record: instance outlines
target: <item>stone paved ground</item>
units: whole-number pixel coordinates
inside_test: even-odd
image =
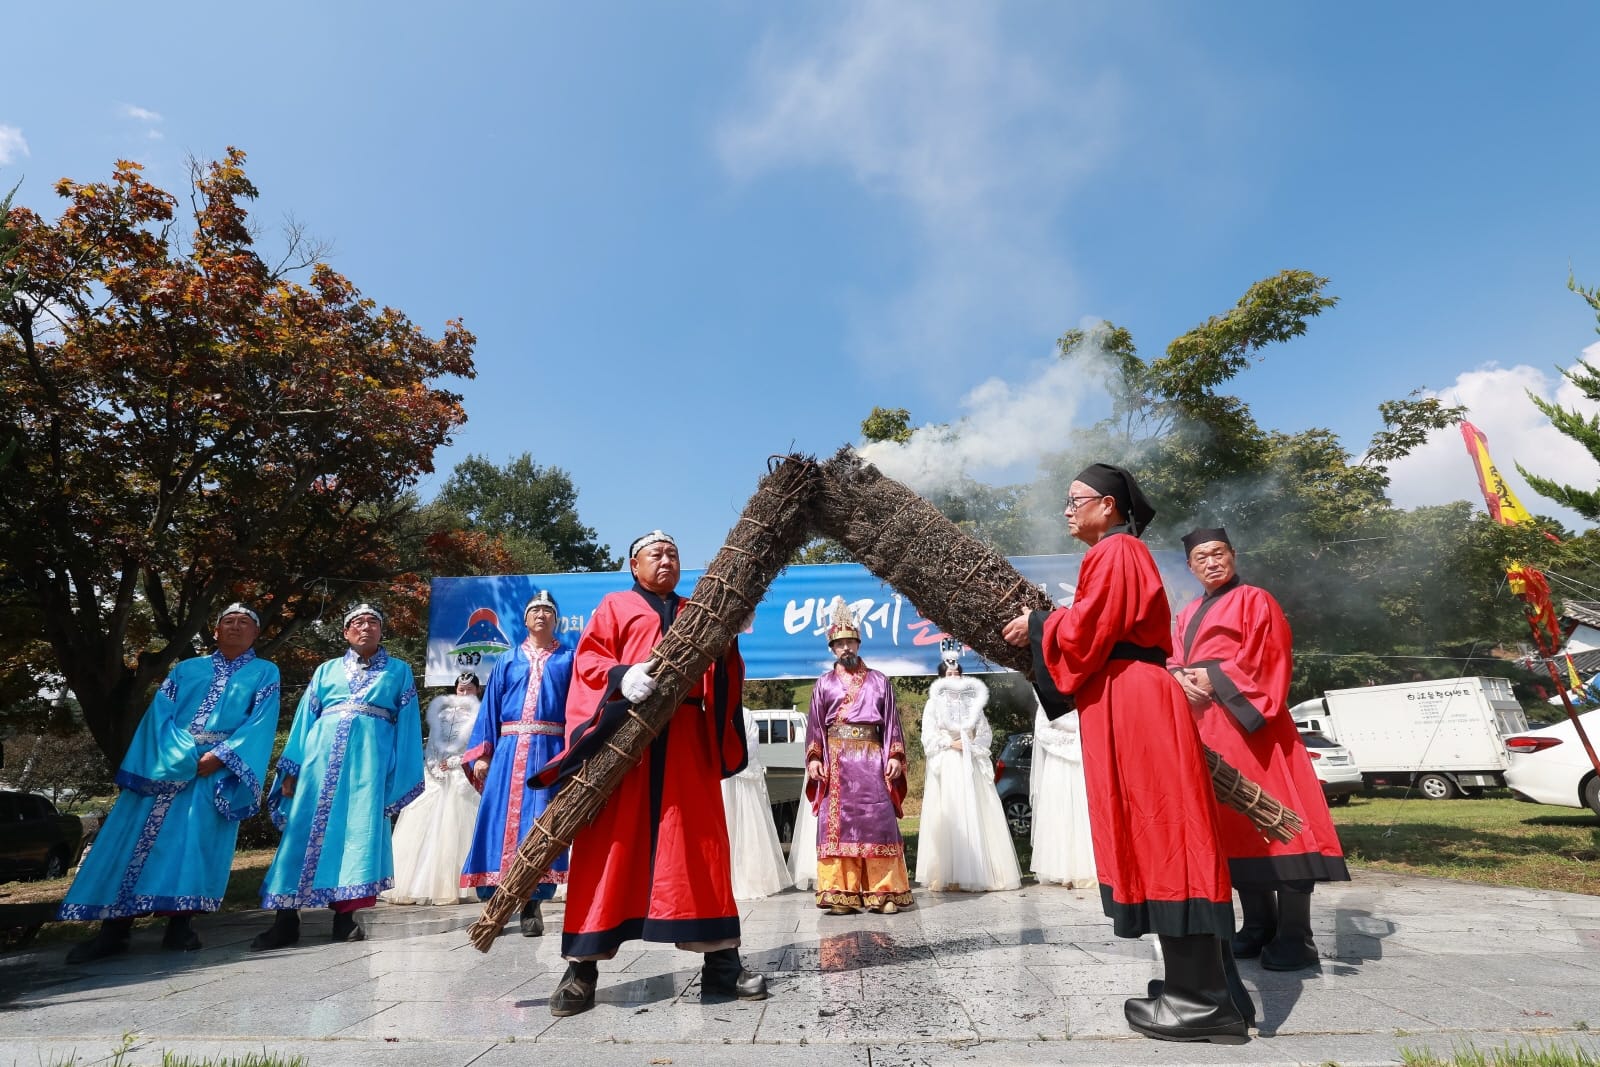
[[[597,1008],[563,1021],[548,1015],[547,998],[562,969],[555,935],[533,941],[509,933],[485,956],[468,945],[464,931],[479,909],[382,907],[365,915],[372,940],[347,946],[327,943],[329,912],[308,913],[301,945],[269,955],[247,952],[247,942],[268,920],[259,913],[198,921],[206,949],[190,954],[163,953],[153,932],[140,931],[130,954],[84,967],[67,967],[63,948],[0,957],[0,1066],[104,1063],[126,1041],[125,1065],[159,1063],[162,1049],[208,1057],[263,1049],[304,1054],[312,1065],[495,1067],[516,1064],[872,1064],[1368,1064],[1397,1062],[1400,1049],[1545,1040],[1599,1051],[1600,959],[1600,898],[1359,872],[1351,884],[1317,892],[1315,917],[1324,958],[1320,973],[1273,974],[1246,960],[1241,968],[1262,1009],[1259,1036],[1244,1046],[1174,1045],[1138,1038],[1123,1023],[1120,1003],[1159,972],[1152,941],[1116,941],[1099,911],[1097,894],[1039,887],[988,895],[918,893],[918,906],[896,916],[825,917],[794,891],[746,906],[746,962],[770,974],[773,997],[762,1003],[701,1002],[696,957],[668,948],[634,945],[602,969]]]

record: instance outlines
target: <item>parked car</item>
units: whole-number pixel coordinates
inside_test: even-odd
[[[1600,782],[1571,720],[1563,720],[1538,731],[1507,737],[1506,746],[1510,753],[1510,763],[1505,773],[1506,781],[1516,798],[1545,804],[1589,808],[1600,816]],[[1600,711],[1590,711],[1579,716],[1591,743],[1600,749]]]
[[[1362,771],[1347,748],[1314,731],[1301,731],[1300,736],[1312,763],[1313,770],[1322,786],[1325,798],[1330,805],[1344,805],[1349,803],[1350,796],[1363,788]]]
[[[28,793],[0,791],[0,881],[36,878],[57,878],[63,876],[78,858],[84,839],[84,825],[77,815],[61,814],[47,797]]]
[[[994,761],[995,782],[1005,816],[1013,836],[1027,838],[1031,832],[1030,772],[1033,737],[1031,733],[1014,733],[1007,736],[1000,754]]]

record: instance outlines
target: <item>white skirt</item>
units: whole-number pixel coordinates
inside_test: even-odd
[[[985,891],[1013,889],[1020,887],[1020,867],[987,759],[971,759],[966,752],[947,750],[933,757],[927,762],[915,879],[935,891],[950,889]]]
[[[1098,885],[1090,826],[1084,774],[1082,763],[1051,756],[1037,747],[1031,770],[1034,799],[1032,815],[1032,869],[1040,883],[1057,883],[1076,888],[1092,888]]]
[[[817,882],[817,858],[816,853],[817,817],[808,798],[803,793],[799,800],[795,824],[792,830],[787,870],[795,887],[801,890],[811,890]]]
[[[742,774],[721,781],[730,844],[733,894],[737,900],[759,899],[776,893],[793,883],[784,859],[763,776]]]
[[[462,870],[470,844],[480,798],[461,770],[451,769],[441,780],[429,773],[423,795],[401,810],[393,835],[395,886],[379,895],[386,903],[451,905],[477,899],[475,890],[459,886]]]

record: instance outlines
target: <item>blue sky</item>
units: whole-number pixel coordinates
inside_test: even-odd
[[[502,461],[523,451],[573,474],[583,516],[616,551],[651,526],[677,531],[691,567],[713,554],[773,452],[833,452],[874,405],[909,407],[917,421],[954,421],[978,411],[1017,431],[973,473],[1025,475],[1029,456],[1097,409],[1093,387],[1046,374],[1056,336],[1101,317],[1131,328],[1145,355],[1235,300],[1252,281],[1291,266],[1327,275],[1342,304],[1234,383],[1264,425],[1289,431],[1325,425],[1357,452],[1377,425],[1376,404],[1423,386],[1469,404],[1505,472],[1517,461],[1588,485],[1600,471],[1546,427],[1520,390],[1558,396],[1557,374],[1595,341],[1593,313],[1564,289],[1569,266],[1586,285],[1600,284],[1600,211],[1592,107],[1600,12],[1593,4],[972,3],[830,4],[419,4],[394,2],[28,6],[5,15],[9,55],[0,93],[0,183],[24,182],[18,199],[53,215],[55,179],[101,180],[119,155],[143,161],[157,184],[178,188],[185,158],[245,148],[267,234],[289,215],[332,244],[334,266],[432,333],[457,316],[479,335],[477,380],[460,384],[471,421],[437,462],[442,473],[471,452]],[[1445,436],[1395,470],[1395,499],[1407,505],[1476,497],[1460,438]]]

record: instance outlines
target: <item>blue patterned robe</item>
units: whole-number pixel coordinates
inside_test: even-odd
[[[527,642],[499,661],[491,673],[462,765],[469,770],[476,759],[490,758],[490,767],[480,788],[483,794],[461,880],[462,887],[476,887],[481,898],[491,896],[510,858],[555,795],[555,788],[530,788],[527,778],[559,755],[565,746],[565,709],[573,664],[573,650],[558,644],[545,661],[534,714],[524,715],[532,666]],[[534,892],[534,899],[551,899],[558,883],[566,882],[569,855],[563,851]]]
[[[366,666],[353,650],[317,667],[300,703],[268,797],[269,813],[283,835],[262,887],[262,906],[267,909],[319,907],[373,896],[393,885],[393,859],[389,819],[423,791],[421,718],[412,671],[380,647]],[[285,776],[297,779],[292,797],[281,794]]]
[[[249,650],[229,662],[219,652],[178,662],[153,698],[115,777],[120,795],[59,909],[61,919],[92,920],[133,916],[153,911],[213,911],[220,908],[229,878],[239,821],[259,811],[261,788],[277,725],[279,706],[279,670]],[[204,778],[196,777],[198,760],[209,751],[223,761],[223,768]]]

